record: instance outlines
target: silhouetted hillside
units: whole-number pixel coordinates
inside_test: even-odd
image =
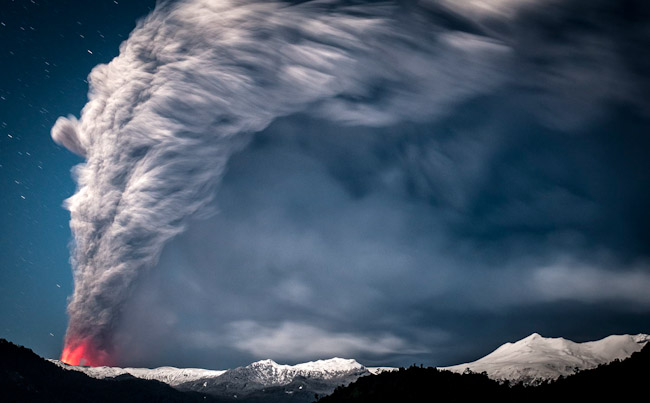
[[[339,388],[330,396],[318,400],[323,403],[342,402],[415,402],[436,400],[446,402],[474,400],[478,397],[500,397],[507,392],[508,387],[499,384],[480,374],[468,374],[462,375],[430,367],[426,368],[411,367],[397,371],[381,373],[375,376],[361,378],[347,387]]]
[[[539,394],[551,398],[568,397],[572,399],[585,399],[619,401],[624,398],[647,395],[647,384],[650,371],[650,343],[639,352],[635,353],[628,359],[621,361],[615,361],[592,370],[580,372],[575,375],[560,379],[556,382],[539,387]]]
[[[500,402],[528,402],[609,400],[614,401],[645,395],[645,386],[650,368],[650,344],[641,351],[634,354],[628,360],[618,361],[537,387],[510,386],[493,381],[482,374],[458,374],[431,368],[420,368],[414,367],[362,378],[346,387],[339,388],[331,395],[320,399],[318,403],[373,402],[427,402],[431,401],[458,402],[491,400],[495,399]]]
[[[616,401],[643,396],[643,386],[650,368],[650,344],[624,361],[618,361],[537,387],[507,386],[491,380],[482,374],[459,374],[432,368],[420,368],[414,367],[362,377],[348,386],[338,388],[331,396],[320,398],[319,403],[368,402],[428,402],[434,400],[449,402],[464,402],[496,399],[500,402],[597,401],[607,400]],[[28,349],[0,339],[0,402],[194,402],[241,401],[235,398],[216,401],[213,397],[193,392],[184,393],[158,381],[140,379],[127,375],[102,380],[91,378],[81,372],[66,370],[41,358]],[[308,388],[300,388],[298,383],[309,380],[299,379],[296,384],[295,392],[289,395],[285,388],[249,396],[249,401],[270,402],[296,401],[308,398],[304,394]]]
[[[63,369],[35,354],[29,349],[15,345],[0,338],[0,402],[63,402],[67,403],[76,402],[205,402],[214,400],[195,393],[186,393],[180,392],[161,382],[138,379],[127,375],[103,380],[93,379],[82,373]]]

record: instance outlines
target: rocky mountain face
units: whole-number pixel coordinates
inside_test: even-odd
[[[275,399],[279,401],[313,401],[315,395],[323,395],[331,393],[336,387],[349,384],[362,376],[370,375],[369,370],[354,360],[349,360],[338,358],[305,363],[292,366],[278,364],[271,360],[258,361],[247,366],[229,370],[217,377],[209,377],[185,383],[177,386],[179,390],[195,391],[221,397],[240,399],[244,398],[255,399],[259,398],[265,401],[271,401]]]
[[[369,369],[351,359],[333,358],[326,360],[322,360],[293,365],[282,365],[270,360],[262,360],[243,367],[222,371],[187,368],[162,367],[154,369],[99,367],[69,366],[56,360],[51,361],[64,368],[80,372],[97,379],[105,379],[126,374],[137,378],[160,381],[166,383],[180,391],[196,392],[227,400],[234,399],[238,401],[253,401],[312,402],[316,395],[321,396],[331,393],[336,387],[347,385],[360,377],[370,375],[378,370],[374,368]]]

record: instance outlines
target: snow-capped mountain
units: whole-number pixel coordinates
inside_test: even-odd
[[[210,370],[193,368],[160,367],[155,369],[141,368],[99,367],[75,366],[70,366],[58,360],[49,360],[63,368],[82,372],[93,378],[100,379],[116,377],[127,374],[137,378],[149,380],[156,380],[170,385],[174,387],[184,383],[200,379],[215,377],[219,376],[226,372],[225,370]]]
[[[266,386],[277,386],[289,384],[297,377],[301,376],[307,378],[325,380],[347,376],[351,374],[367,374],[368,370],[362,365],[351,359],[333,358],[326,360],[321,360],[294,365],[281,365],[269,359],[255,362],[245,367],[242,367],[227,371],[227,377],[238,377],[245,378],[249,381],[256,382]]]
[[[271,401],[273,396],[282,396],[284,401],[312,401],[315,394],[330,394],[337,386],[346,385],[363,376],[370,375],[386,368],[375,368],[369,369],[352,359],[333,358],[326,360],[320,360],[294,365],[283,365],[270,360],[262,360],[243,367],[221,371],[187,368],[164,367],[152,369],[104,367],[69,366],[56,360],[50,360],[63,368],[82,372],[97,379],[110,378],[126,374],[139,378],[156,380],[166,383],[179,390],[199,392],[219,397],[236,398],[258,398],[263,396]]]
[[[315,394],[323,395],[331,393],[337,386],[346,385],[363,376],[370,375],[369,370],[354,360],[350,359],[333,358],[294,365],[282,365],[270,360],[264,360],[253,363],[247,366],[233,369],[216,378],[201,379],[177,386],[178,390],[186,390],[205,393],[215,396],[238,398],[255,396],[269,398],[282,396],[285,401],[290,394],[294,401],[312,401]]]
[[[641,350],[650,339],[650,335],[645,334],[631,335],[613,335],[597,341],[578,343],[562,338],[546,338],[536,333],[514,343],[506,343],[488,355],[474,362],[439,368],[461,373],[467,370],[478,373],[486,372],[490,378],[501,381],[521,382],[527,385],[534,385],[557,379],[561,376],[571,375],[581,370],[591,369],[618,359],[622,360]]]
[[[94,378],[101,379],[128,374],[140,379],[157,380],[173,386],[177,386],[184,383],[215,378],[228,373],[228,377],[245,378],[249,381],[259,383],[265,386],[275,386],[288,384],[300,376],[308,378],[325,380],[360,373],[365,374],[370,373],[369,369],[352,359],[333,358],[326,360],[320,360],[293,365],[283,365],[269,359],[255,362],[247,366],[228,370],[210,370],[193,368],[160,367],[155,369],[141,368],[99,367],[77,366],[69,366],[57,360],[49,360],[64,368],[82,372]],[[376,372],[375,368],[371,369]]]
[[[228,370],[207,370],[203,369],[164,367],[152,369],[132,368],[69,366],[55,360],[50,360],[63,368],[82,372],[91,377],[101,379],[128,375],[138,378],[163,382],[180,391],[189,391],[221,398],[254,402],[261,401],[304,402],[313,401],[314,396],[331,394],[336,387],[349,384],[362,377],[396,369],[388,367],[367,368],[353,359],[332,358],[293,365],[278,364],[272,360],[258,361],[246,366]],[[441,368],[461,373],[467,370],[480,373],[485,371],[490,378],[501,381],[522,382],[528,385],[534,385],[573,374],[581,370],[590,369],[617,359],[624,359],[641,350],[650,339],[650,335],[616,335],[592,342],[578,343],[562,338],[546,338],[535,333],[515,343],[506,343],[490,354],[474,362]]]

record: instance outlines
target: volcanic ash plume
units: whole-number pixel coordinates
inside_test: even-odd
[[[155,266],[165,243],[184,230],[188,219],[201,213],[212,198],[231,153],[246,144],[248,134],[262,130],[276,118],[300,112],[351,125],[385,126],[401,121],[431,119],[443,114],[450,106],[493,88],[502,80],[499,65],[508,57],[508,49],[496,40],[477,34],[454,30],[438,9],[429,4],[427,10],[401,4],[354,4],[347,2],[309,2],[293,5],[287,2],[197,0],[160,4],[132,33],[120,47],[120,55],[108,64],[95,67],[89,77],[89,100],[79,118],[59,118],[52,130],[53,140],[87,159],[73,170],[79,189],[67,202],[74,239],[73,263],[75,289],[68,306],[69,323],[62,360],[74,364],[102,365],[113,361],[112,333],[142,273]]]

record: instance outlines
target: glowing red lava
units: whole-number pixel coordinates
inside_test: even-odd
[[[90,366],[102,366],[109,365],[110,360],[107,353],[93,348],[91,344],[85,340],[77,343],[69,343],[65,346],[61,355],[61,361],[66,364],[75,366],[79,365]]]

